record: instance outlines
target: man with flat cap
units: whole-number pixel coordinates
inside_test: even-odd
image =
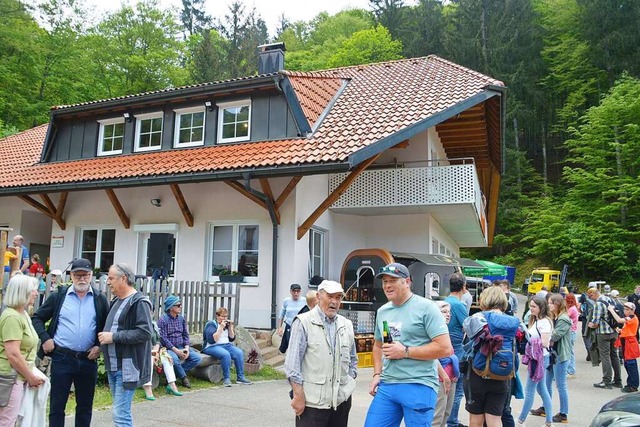
[[[76,402],[75,427],[90,426],[91,422],[93,401],[97,378],[97,359],[100,354],[98,332],[102,332],[109,309],[106,297],[98,290],[90,285],[93,271],[91,262],[83,258],[77,258],[70,264],[72,286],[61,286],[49,296],[32,316],[32,322],[42,344],[38,354],[41,358],[47,355],[51,357],[51,384],[49,422],[50,427],[63,427],[65,423],[65,409],[72,384],[74,385]],[[44,325],[50,321],[47,329]]]
[[[381,269],[376,277],[381,278],[383,290],[389,301],[378,309],[375,330],[375,340],[373,351],[374,372],[370,387],[370,394],[374,396],[366,417],[365,427],[384,426],[399,426],[403,418],[407,427],[431,425],[439,387],[439,383],[436,367],[437,359],[453,355],[453,349],[445,320],[435,302],[412,293],[410,272],[406,266],[398,263],[391,263]],[[393,341],[383,343],[383,331],[385,323]]]
[[[301,295],[301,286],[295,283],[290,286],[290,292],[291,296],[284,299],[282,307],[279,314],[278,321],[279,322],[277,331],[282,338],[279,350],[281,353],[285,353],[288,347],[290,336],[290,331],[293,320],[300,310],[305,306],[306,300],[300,297]]]
[[[164,306],[165,313],[158,321],[158,326],[161,344],[172,358],[176,377],[181,380],[183,387],[192,388],[186,373],[198,365],[201,360],[201,355],[196,351],[190,348],[190,339],[186,319],[181,315],[182,311],[182,303],[178,296],[170,295],[165,299]]]
[[[342,284],[324,279],[318,287],[318,304],[308,312],[296,316],[291,329],[291,337],[284,365],[286,375],[293,389],[291,405],[296,416],[296,427],[346,427],[351,406],[351,396],[356,387],[357,365],[358,361],[355,346],[354,334],[352,322],[337,313],[344,295]]]

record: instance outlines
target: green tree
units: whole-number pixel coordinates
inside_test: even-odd
[[[189,84],[218,81],[230,78],[227,55],[229,48],[227,40],[221,37],[219,33],[215,30],[208,30],[198,34],[192,35],[188,40],[188,56],[187,67],[190,77]]]
[[[328,62],[329,67],[337,67],[393,60],[402,58],[402,46],[401,42],[393,40],[389,32],[385,27],[378,25],[377,27],[356,32],[349,38],[345,40]]]
[[[211,24],[211,18],[206,13],[204,9],[205,4],[205,0],[182,0],[182,8],[180,12],[180,19],[183,28],[184,38],[187,39],[188,37],[201,32]]]
[[[185,84],[187,73],[180,64],[184,45],[178,40],[179,28],[170,12],[159,9],[156,0],[151,0],[136,4],[136,9],[126,6],[108,16],[95,28],[90,33],[86,40],[87,46],[92,55],[95,79],[94,83],[108,97],[154,90]]]

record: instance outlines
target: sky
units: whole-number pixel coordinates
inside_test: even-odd
[[[301,20],[308,21],[321,12],[325,11],[332,15],[347,8],[353,8],[370,9],[368,0],[244,0],[245,11],[249,11],[254,6],[266,23],[272,37],[275,32],[279,18],[283,12],[288,20],[292,22]],[[221,20],[227,12],[232,0],[206,0],[206,13]],[[115,11],[120,7],[121,2],[110,0],[85,0],[87,4],[95,7],[97,12],[102,11]],[[180,0],[160,0],[160,6],[165,7],[174,6],[180,8],[182,4]],[[135,4],[135,0],[125,0],[125,4]]]

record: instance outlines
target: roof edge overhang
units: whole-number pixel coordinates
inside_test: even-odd
[[[487,86],[483,91],[456,104],[442,111],[417,122],[374,143],[350,155],[348,160],[352,168],[355,166],[375,155],[385,151],[403,141],[409,139],[418,134],[462,112],[495,96],[499,96],[503,99],[503,91],[497,89],[501,86]],[[504,109],[501,103],[501,117],[502,125],[504,128]],[[500,143],[504,147],[503,141],[504,136],[502,136]]]
[[[279,86],[284,94],[295,121],[296,122],[301,136],[306,137],[311,131],[311,126],[305,115],[299,100],[291,83],[288,76],[284,75],[284,77]]]
[[[322,163],[304,164],[292,166],[285,166],[226,170],[217,172],[207,172],[165,175],[161,176],[135,177],[90,181],[37,185],[39,186],[8,187],[0,188],[0,196],[17,196],[35,194],[45,194],[54,192],[73,191],[80,191],[162,185],[195,183],[234,180],[245,180],[248,176],[250,179],[257,178],[274,178],[279,177],[313,175],[331,173],[340,173],[350,171],[350,163],[342,162],[336,163]]]
[[[490,90],[498,92],[500,95],[500,118],[501,122],[500,149],[501,156],[500,173],[502,175],[504,175],[506,170],[506,162],[505,158],[506,154],[505,138],[506,126],[506,112],[507,108],[506,99],[506,94],[507,88],[504,86],[494,85],[490,85],[486,87]]]
[[[219,83],[198,85],[194,87],[178,88],[169,90],[152,92],[150,93],[117,98],[74,105],[66,107],[56,108],[52,108],[50,111],[51,116],[63,116],[68,114],[87,113],[103,110],[107,108],[122,108],[145,103],[163,101],[169,101],[175,98],[189,96],[200,96],[225,91],[242,90],[273,86],[280,92],[280,82],[285,76],[275,73],[247,79],[228,81]]]

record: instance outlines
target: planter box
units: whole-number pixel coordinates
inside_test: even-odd
[[[253,374],[259,371],[260,369],[260,364],[258,363],[246,363],[245,361],[244,368],[244,373],[247,374]]]
[[[220,275],[219,277],[219,281],[225,283],[240,283],[244,281],[244,276],[240,275]]]

